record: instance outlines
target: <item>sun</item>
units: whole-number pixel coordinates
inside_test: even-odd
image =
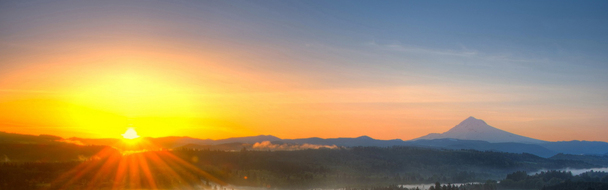
[[[128,128],[126,132],[124,134],[120,134],[124,137],[122,138],[129,139],[134,139],[139,138],[139,136],[136,131],[132,128]]]

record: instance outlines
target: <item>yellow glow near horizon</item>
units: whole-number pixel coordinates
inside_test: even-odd
[[[73,102],[84,107],[93,109],[96,113],[86,112],[79,110],[75,110],[71,113],[71,117],[77,126],[105,130],[98,132],[106,134],[113,133],[107,126],[118,128],[127,124],[136,126],[146,132],[145,135],[150,136],[157,136],[160,130],[169,127],[176,128],[189,127],[188,118],[192,117],[194,103],[179,85],[168,82],[162,78],[151,75],[128,73],[129,74],[102,76],[97,82],[84,89],[79,89],[75,91],[76,97],[72,99]]]
[[[101,76],[97,76],[91,84],[87,85],[87,88],[77,90],[72,93],[77,95],[75,101],[90,106],[119,113],[124,116],[131,117],[153,115],[183,115],[188,113],[192,103],[185,92],[184,88],[178,84],[170,82],[166,77],[143,73],[129,72],[131,73],[122,73],[116,74],[112,73]]]
[[[228,69],[215,65],[247,61],[202,57],[184,59],[155,54],[124,57],[105,56],[82,59],[95,61],[81,63],[77,60],[67,60],[63,62],[26,66],[0,77],[0,131],[33,134],[51,134],[64,137],[101,138],[114,138],[125,132],[125,126],[137,128],[138,135],[147,137],[182,136],[217,139],[264,134],[274,135],[283,138],[304,138],[313,136],[326,138],[368,135],[374,138],[385,139],[400,138],[405,140],[425,135],[429,133],[446,131],[468,116],[472,115],[490,122],[492,126],[545,140],[565,140],[560,136],[548,135],[532,127],[542,124],[546,126],[575,124],[577,120],[555,123],[519,121],[520,117],[547,118],[547,122],[563,116],[560,111],[547,111],[542,107],[522,109],[500,103],[526,100],[516,96],[508,96],[500,91],[486,91],[489,87],[459,87],[440,85],[425,85],[365,87],[330,89],[314,89],[293,87],[286,81],[293,80],[247,70]],[[526,126],[524,133],[521,129],[509,129],[508,126]],[[370,131],[370,126],[382,127],[386,130]],[[602,139],[601,135],[583,137],[587,139]],[[492,114],[501,112],[512,113],[498,117]],[[125,143],[140,141],[123,139]],[[474,107],[464,105],[484,103]],[[35,62],[54,62],[42,59]],[[592,120],[585,125],[593,126]]]
[[[140,137],[137,133],[133,128],[128,128],[126,132],[123,135],[122,133],[123,138],[128,139],[135,139]]]
[[[82,64],[70,61],[63,63],[46,64],[23,68],[0,78],[0,89],[16,89],[11,91],[0,91],[0,124],[10,125],[0,129],[6,130],[9,126],[24,126],[19,128],[8,130],[21,133],[40,133],[60,135],[64,137],[109,138],[113,137],[124,132],[126,126],[137,128],[141,136],[155,137],[167,135],[179,135],[181,129],[193,127],[193,118],[206,115],[197,108],[198,104],[193,98],[195,93],[205,88],[200,86],[194,88],[170,67],[160,64],[168,61],[159,59],[130,58],[118,58]]]
[[[99,70],[83,77],[82,85],[78,85],[67,90],[70,102],[81,107],[70,112],[71,124],[80,128],[87,128],[105,136],[110,136],[118,131],[122,132],[124,126],[137,128],[141,136],[157,137],[164,135],[178,135],[172,132],[179,132],[183,128],[191,127],[192,123],[190,120],[198,115],[196,108],[197,104],[193,99],[192,92],[200,89],[194,89],[190,86],[169,68],[161,65],[166,61],[138,58],[125,58],[121,59],[102,61],[110,63],[106,68],[102,68],[89,66],[84,69],[95,68]]]

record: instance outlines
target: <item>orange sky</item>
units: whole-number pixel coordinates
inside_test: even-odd
[[[594,140],[607,141],[606,92],[601,82],[585,80],[604,80],[604,76],[580,69],[575,74],[552,71],[545,57],[509,57],[510,53],[501,53],[463,48],[450,49],[378,42],[346,31],[329,34],[313,29],[306,29],[291,25],[280,17],[256,18],[213,11],[200,13],[186,4],[169,4],[166,10],[159,6],[138,6],[124,5],[108,6],[70,5],[58,3],[46,9],[44,5],[11,5],[1,14],[0,57],[0,131],[33,134],[52,134],[64,137],[117,138],[131,126],[142,136],[186,136],[215,139],[265,134],[285,138],[320,137],[324,138],[368,136],[379,139],[411,139],[431,133],[444,132],[470,116],[482,119],[492,126],[521,135],[544,140]],[[323,40],[333,35],[337,41],[331,42]],[[521,59],[534,62],[533,66],[525,65]],[[482,65],[490,60],[494,65]],[[343,34],[353,38],[342,39]]]
[[[365,135],[380,139],[411,139],[433,132],[444,132],[470,115],[486,120],[490,125],[519,134],[546,140],[568,140],[561,131],[547,132],[539,126],[549,127],[564,126],[578,122],[577,118],[594,117],[586,114],[570,115],[576,119],[559,118],[566,113],[556,110],[544,109],[542,105],[521,108],[504,103],[535,97],[508,96],[500,93],[500,89],[488,92],[489,86],[470,88],[437,84],[397,86],[323,88],[307,87],[315,82],[293,76],[239,67],[225,67],[232,62],[247,62],[221,53],[207,52],[208,55],[194,55],[177,50],[173,52],[137,47],[122,49],[95,49],[90,52],[78,52],[78,56],[42,56],[35,58],[27,58],[27,62],[39,63],[16,68],[2,78],[0,130],[11,132],[34,134],[52,134],[68,137],[74,136],[95,138],[118,137],[129,127],[134,127],[141,136],[188,136],[213,139],[264,134],[269,134],[284,138],[325,137],[353,137]],[[582,130],[579,138],[602,140],[600,136],[593,135],[591,128],[588,135]]]

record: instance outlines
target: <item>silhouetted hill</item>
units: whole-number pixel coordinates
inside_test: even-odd
[[[285,143],[294,143],[301,144],[308,143],[306,144],[326,145],[347,146],[345,147],[360,146],[372,146],[385,147],[390,146],[405,145],[404,141],[399,139],[391,140],[377,140],[367,136],[363,136],[355,138],[330,138],[326,139],[318,138],[292,139],[276,140]]]
[[[536,155],[543,157],[549,157],[555,155],[557,152],[550,150],[539,145],[519,143],[491,143],[483,141],[468,140],[450,139],[435,139],[431,140],[424,140],[408,141],[408,145],[424,147],[431,147],[451,149],[470,149],[484,151],[493,151],[513,153],[528,153]]]
[[[65,143],[45,144],[8,144],[2,143],[0,146],[0,162],[45,162],[68,161],[80,161],[88,159],[98,159],[99,157],[108,156],[111,154],[121,154],[116,150],[106,146],[83,146]],[[105,154],[99,155],[102,150],[105,150]]]
[[[14,133],[0,132],[0,143],[13,143],[34,144],[43,144],[56,143],[60,143],[58,142],[64,138],[62,138],[57,136],[49,135],[41,134],[43,135],[32,135],[20,134]]]
[[[515,153],[529,153],[544,157],[549,157],[555,155],[557,152],[550,150],[539,145],[519,143],[491,143],[483,141],[471,140],[447,139],[419,140],[412,141],[392,140],[378,140],[365,136],[361,137],[355,138],[343,138],[327,139],[315,138],[299,139],[281,140],[277,142],[282,142],[304,144],[304,143],[322,145],[333,145],[349,147],[358,146],[376,146],[380,147],[399,146],[411,146],[432,148],[455,149],[470,149],[484,151],[493,151]]]
[[[147,137],[146,139],[152,143],[160,147],[165,148],[174,148],[182,146],[189,144],[194,144],[205,145],[214,144],[214,141],[210,139],[200,139],[188,137],[177,137],[172,136],[168,137],[152,138]]]
[[[551,157],[550,158],[550,159],[559,160],[571,160],[582,161],[593,164],[604,166],[608,166],[608,155],[580,155],[564,154],[560,153]]]
[[[189,149],[177,149],[172,152],[179,157],[186,159],[197,157],[199,163],[206,163],[200,167],[217,166],[230,166],[231,170],[257,171],[256,176],[268,179],[288,179],[280,182],[317,183],[322,183],[327,181],[348,184],[357,184],[374,183],[380,181],[405,182],[431,182],[439,180],[446,182],[465,182],[472,180],[498,179],[511,172],[518,171],[537,171],[541,169],[559,169],[568,167],[579,168],[598,167],[581,161],[547,159],[530,154],[521,154],[485,151],[467,150],[452,150],[397,146],[383,148],[377,147],[357,147],[337,149],[300,150],[296,151],[248,151],[226,152],[193,150]],[[397,178],[397,172],[403,175]],[[311,177],[304,177],[306,173]],[[227,171],[223,173],[231,173]]]
[[[252,149],[252,144],[242,143],[234,142],[236,143],[229,143],[214,145],[209,145],[189,144],[176,148],[178,149],[182,149],[201,150],[209,150],[230,151],[239,151],[243,149],[244,148],[248,149]]]
[[[176,148],[191,144],[204,145],[214,145],[232,143],[237,143],[252,144],[257,142],[270,141],[276,141],[281,139],[270,135],[260,135],[258,136],[243,137],[239,137],[224,139],[217,140],[207,139],[201,139],[184,136],[182,137],[173,136],[156,138],[146,137],[142,138],[149,142],[161,148],[169,149]],[[111,146],[121,141],[119,139],[114,139],[110,138],[106,139],[95,139],[73,138],[69,138],[72,140],[81,142],[86,145],[104,145]]]
[[[77,144],[90,145],[100,145],[111,146],[120,142],[120,139],[112,138],[106,138],[92,139],[84,138],[72,137],[67,139],[69,140],[69,141]]]
[[[352,147],[352,148],[285,151],[227,151],[180,149],[157,151],[138,152],[130,154],[112,154],[100,149],[101,155],[111,155],[101,158],[78,162],[40,162],[0,163],[0,189],[12,189],[16,186],[22,189],[40,189],[36,186],[43,185],[49,189],[81,189],[85,184],[87,189],[131,189],[134,185],[138,189],[197,189],[208,181],[220,185],[269,187],[292,189],[306,189],[324,187],[367,187],[377,185],[442,182],[447,183],[477,181],[484,181],[488,179],[502,179],[506,174],[516,171],[536,171],[540,169],[577,168],[596,167],[593,165],[578,161],[544,159],[534,155],[468,150],[447,150],[413,147]],[[42,147],[49,151],[41,151],[52,156],[65,151]],[[222,145],[201,145],[205,146],[224,146]]]
[[[568,141],[548,142],[540,144],[541,146],[559,153],[574,154],[592,154],[601,155],[608,152],[608,143],[599,141],[579,141],[575,140],[573,141]]]
[[[580,155],[581,154],[590,154],[597,155],[608,154],[608,143],[595,141],[568,141],[550,142],[538,140],[511,134],[507,132],[491,127],[481,120],[470,117],[465,120],[449,131],[443,136],[453,136],[463,138],[468,138],[474,136],[478,136],[483,139],[490,137],[500,139],[499,142],[491,142],[480,140],[470,140],[454,138],[419,139],[404,141],[400,139],[386,140],[382,140],[374,139],[368,136],[364,136],[353,138],[329,138],[325,139],[316,137],[312,138],[292,139],[281,139],[277,137],[269,135],[264,135],[245,137],[240,137],[216,140],[208,139],[201,139],[189,137],[176,137],[142,138],[147,142],[153,144],[155,148],[161,149],[170,149],[182,147],[186,145],[218,145],[232,143],[250,144],[246,146],[225,146],[220,150],[228,150],[229,147],[234,147],[234,150],[239,150],[244,147],[247,148],[256,143],[269,142],[276,144],[288,143],[286,144],[301,145],[308,144],[308,147],[329,146],[347,147],[362,146],[375,146],[379,147],[402,146],[409,146],[448,149],[468,149],[486,151],[496,151],[512,153],[529,153],[544,157],[549,157],[559,153]],[[38,144],[69,143],[85,145],[95,145],[116,146],[122,143],[121,139],[106,138],[104,139],[88,139],[75,137],[67,139],[50,135],[28,135],[0,132],[0,143],[29,143]],[[521,142],[502,142],[509,139],[513,139]],[[273,150],[271,147],[264,150]],[[488,137],[482,137],[487,134]]]
[[[281,139],[270,135],[260,135],[258,136],[244,137],[240,137],[224,139],[219,140],[203,139],[199,139],[188,137],[169,137],[153,138],[149,138],[149,141],[155,144],[164,148],[175,148],[180,147],[191,144],[204,145],[216,145],[232,143],[252,144],[257,142],[270,141],[276,141]]]
[[[270,135],[261,135],[257,136],[245,137],[240,137],[224,139],[214,141],[213,144],[217,144],[236,143],[245,143],[252,144],[257,142],[270,141],[276,141],[281,140],[280,138]]]
[[[498,188],[496,189],[514,189],[529,190],[533,189],[546,190],[603,190],[608,189],[608,173],[601,171],[600,172],[591,170],[574,176],[573,173],[569,171],[550,170],[538,173],[530,174],[524,171],[519,171],[509,174],[507,174],[505,179],[501,179],[499,184],[494,183]]]
[[[110,143],[120,148],[127,142],[116,139],[86,139],[70,138],[70,142],[55,136],[37,135],[2,134],[6,136],[0,144],[0,175],[10,175],[32,176],[32,178],[15,177],[1,183],[8,187],[22,182],[32,185],[32,181],[45,184],[51,183],[43,179],[51,179],[63,174],[69,168],[61,168],[64,161],[80,161],[79,167],[105,168],[114,171],[120,166],[117,160],[150,159],[146,163],[156,163],[149,168],[158,177],[165,175],[165,166],[160,160],[169,161],[173,163],[191,163],[193,167],[187,169],[194,171],[203,171],[232,184],[249,185],[272,184],[273,186],[306,188],[333,185],[355,185],[364,186],[370,183],[383,184],[449,182],[461,182],[502,178],[506,173],[520,170],[529,171],[537,171],[541,169],[586,168],[599,167],[603,162],[586,157],[562,155],[549,159],[526,153],[505,153],[504,151],[520,151],[547,154],[541,151],[548,151],[539,145],[516,143],[491,143],[483,141],[448,139],[420,140],[416,141],[386,140],[378,140],[370,137],[323,139],[319,138],[280,140],[272,136],[262,136],[216,140],[206,140],[184,137],[142,138],[139,144],[151,143],[174,148],[173,150],[122,153],[108,146],[78,145],[87,142]],[[75,183],[82,184],[88,182],[100,172],[93,169],[88,171]],[[167,174],[160,183],[171,187],[171,175]],[[103,178],[96,180],[109,181],[117,178],[106,171]],[[188,142],[202,142],[208,144],[191,144],[179,145]],[[49,163],[36,169],[37,165],[32,163]],[[464,150],[460,149],[479,149],[492,151]],[[342,146],[316,146],[325,144]],[[251,150],[276,150],[274,151],[249,151]],[[73,172],[75,174],[81,171],[76,168]],[[196,173],[188,173],[184,176],[191,176]],[[244,176],[250,176],[249,180],[244,180]],[[197,177],[191,182],[200,181]],[[58,168],[49,172],[49,168]],[[31,168],[26,171],[19,168]],[[240,142],[257,142],[252,144]],[[178,168],[183,166],[172,165]]]

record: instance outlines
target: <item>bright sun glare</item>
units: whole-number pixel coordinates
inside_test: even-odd
[[[158,136],[165,135],[191,125],[190,118],[196,116],[196,104],[188,86],[182,86],[180,82],[153,72],[140,71],[124,72],[109,72],[93,76],[89,79],[91,84],[81,89],[76,89],[72,92],[75,96],[72,104],[79,105],[67,107],[74,126],[86,126],[83,130],[104,136],[115,136],[126,127],[125,118],[130,118],[133,123],[128,123],[127,127],[136,126],[145,126],[148,132],[145,136]],[[137,137],[135,130],[123,133],[124,139],[131,139]],[[168,125],[176,127],[171,129],[164,129]]]
[[[128,128],[126,132],[123,135],[122,133],[123,138],[128,139],[134,139],[139,138],[139,137],[136,131],[132,128]]]

